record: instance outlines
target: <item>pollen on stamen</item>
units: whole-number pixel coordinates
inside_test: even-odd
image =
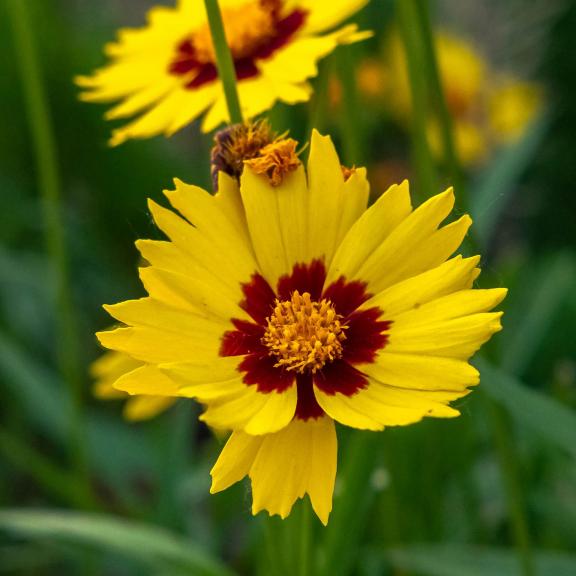
[[[321,302],[312,301],[309,292],[301,293],[294,291],[289,301],[277,301],[273,312],[267,320],[267,328],[262,341],[267,347],[271,355],[277,358],[275,366],[300,373],[307,371],[315,373],[327,363],[340,358],[343,352],[342,342],[346,339],[345,333],[346,327],[341,324],[341,316],[337,314],[332,303],[324,298]]]

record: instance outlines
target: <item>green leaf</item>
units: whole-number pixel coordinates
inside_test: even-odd
[[[534,122],[518,142],[499,151],[496,159],[480,177],[471,191],[471,211],[474,222],[474,231],[483,246],[487,244],[502,212],[515,188],[516,184],[536,152],[550,124],[550,114],[544,113]]]
[[[12,394],[20,400],[31,422],[49,437],[55,440],[65,440],[68,435],[68,418],[62,417],[71,409],[69,399],[62,393],[63,389],[53,371],[46,367],[31,353],[26,351],[15,342],[0,333],[0,372],[4,385],[11,389]]]
[[[53,370],[46,366],[31,353],[7,337],[0,333],[0,374],[3,378],[3,382],[20,402],[34,428],[54,441],[64,444],[69,440],[69,418],[62,417],[71,410],[69,398],[64,392],[65,388]],[[119,420],[100,415],[89,414],[87,421],[87,440],[91,466],[100,477],[104,477],[118,490],[122,491],[125,499],[130,495],[129,481],[137,474],[150,473],[152,459],[149,446],[136,429]],[[114,451],[108,448],[113,445]]]
[[[496,402],[506,408],[515,420],[536,432],[543,438],[551,442],[571,454],[576,456],[576,413],[554,399],[531,389],[515,378],[492,366],[484,360],[478,359],[476,364],[481,373],[481,380],[484,391]]]
[[[47,567],[55,563],[54,554],[40,547],[31,545],[5,545],[0,547],[0,574],[5,573],[13,574],[17,573],[39,573],[40,569],[47,569]]]
[[[515,330],[505,331],[504,335],[507,341],[504,348],[503,368],[508,372],[521,375],[537,352],[563,302],[572,294],[576,278],[573,255],[568,254],[559,254],[546,263],[535,281],[526,287],[526,296],[525,300],[530,302],[530,306],[523,306],[513,318],[509,319],[510,325],[515,326]]]
[[[181,537],[158,527],[103,515],[43,510],[4,510],[0,515],[0,529],[19,536],[39,541],[48,540],[77,545],[82,544],[96,548],[102,551],[120,555],[155,568],[166,570],[172,565],[175,569],[185,569],[191,574],[202,576],[231,576],[232,572],[197,546]]]
[[[454,545],[422,545],[389,551],[388,558],[395,568],[402,570],[416,571],[424,576],[522,576],[515,550],[482,548],[477,548]],[[536,551],[534,555],[536,563],[537,572],[539,576],[573,576],[576,572],[576,555],[557,552]]]

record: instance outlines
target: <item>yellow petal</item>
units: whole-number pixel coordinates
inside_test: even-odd
[[[459,359],[413,354],[397,354],[384,349],[374,363],[362,365],[360,369],[370,378],[394,387],[418,390],[462,390],[479,382],[479,374],[477,370],[465,361]]]
[[[381,431],[385,426],[372,416],[369,410],[362,410],[361,405],[352,401],[352,397],[346,396],[338,393],[331,395],[324,392],[315,386],[314,393],[317,401],[326,414],[340,423],[350,427],[364,430]]]
[[[215,96],[213,88],[211,86],[192,92],[182,88],[171,91],[164,99],[159,101],[147,112],[139,117],[133,122],[114,131],[110,142],[110,146],[116,146],[131,138],[145,138],[161,134],[170,135],[183,125],[180,116],[184,110],[187,114],[192,108],[194,116],[198,115],[211,104]]]
[[[272,187],[266,178],[256,174],[251,169],[245,169],[241,178],[241,193],[254,249],[260,270],[271,286],[275,286],[279,277],[290,272],[293,264],[306,257],[305,237],[306,231],[306,222],[302,205],[307,193],[304,169],[300,167],[286,177],[280,186]],[[289,210],[287,215],[281,210]]]
[[[235,250],[224,251],[217,249],[207,237],[194,227],[171,211],[164,208],[149,200],[149,207],[159,228],[171,239],[174,244],[192,260],[196,267],[205,271],[207,277],[230,287],[233,293],[238,295],[241,283],[248,281],[254,269],[249,271],[246,267],[246,261],[241,259],[236,260],[234,256]],[[222,274],[222,270],[226,270],[227,274]]]
[[[211,472],[213,480],[211,491],[216,492],[226,488],[249,474],[252,483],[253,501],[253,515],[264,509],[271,515],[277,514],[284,518],[288,516],[295,501],[308,493],[314,510],[322,522],[326,525],[331,511],[337,461],[337,442],[334,424],[331,419],[325,417],[315,420],[303,421],[296,419],[280,432],[263,436],[254,436],[241,432],[233,433]]]
[[[241,429],[252,435],[268,434],[279,430],[288,425],[295,413],[297,397],[296,387],[294,386],[280,393],[275,392],[265,393],[258,392],[255,386],[246,385],[244,390],[238,393],[209,403],[206,410],[200,418],[209,425],[218,428],[224,428],[236,430]]]
[[[256,264],[251,244],[243,209],[238,203],[239,199],[237,188],[230,183],[226,185],[226,179],[222,180],[223,188],[215,197],[199,187],[186,184],[175,178],[176,191],[165,191],[165,194],[174,208],[178,210],[194,227],[202,237],[203,241],[210,245],[215,252],[232,253],[234,262],[240,278],[248,278],[256,269]]]
[[[116,389],[132,394],[151,396],[173,397],[178,396],[178,386],[154,365],[144,365],[122,376],[116,381],[114,385]]]
[[[169,92],[179,88],[179,82],[177,78],[173,76],[161,76],[158,80],[143,88],[130,94],[119,104],[111,109],[105,114],[105,118],[110,120],[129,117],[147,108],[166,97]]]
[[[477,351],[479,347],[495,333],[502,329],[500,321],[502,312],[495,313],[481,313],[449,320],[432,322],[416,326],[394,326],[390,331],[388,344],[386,349],[390,352],[450,357],[465,360]]]
[[[251,118],[271,108],[278,99],[280,94],[274,83],[264,76],[259,76],[255,78],[251,78],[239,81],[237,85],[239,99],[243,115],[246,119]],[[217,96],[205,117],[202,124],[202,132],[210,132],[221,124],[229,121],[229,116],[225,96],[219,81],[214,84],[218,90]]]
[[[180,395],[197,399],[202,402],[215,400],[224,396],[228,398],[246,391],[247,386],[242,380],[242,375],[238,370],[238,366],[244,357],[219,357],[209,362],[165,364],[160,365],[160,369],[167,374],[170,379],[176,382]]]
[[[222,451],[216,463],[211,471],[212,481],[210,492],[214,494],[223,490],[241,480],[248,475],[251,467],[265,436],[252,436],[243,432],[233,432]]]
[[[477,313],[489,311],[499,304],[505,297],[508,289],[500,288],[484,290],[462,290],[428,302],[417,308],[394,317],[394,329],[401,327],[411,328],[419,325],[464,317]]]
[[[460,290],[471,288],[473,282],[480,272],[476,266],[481,258],[477,256],[464,259],[459,255],[437,267],[393,285],[376,295],[365,303],[362,307],[367,309],[376,306],[382,310],[385,318],[391,320],[403,312],[419,307],[432,300]]]
[[[462,241],[471,222],[469,217],[465,216],[439,230],[437,228],[441,221],[449,214],[454,202],[453,191],[449,190],[428,200],[403,221],[369,257],[363,262],[355,277],[368,282],[369,291],[375,293],[385,289],[395,283],[419,274],[442,264],[458,247]]]
[[[133,370],[141,365],[142,363],[125,354],[113,351],[107,351],[90,365],[90,376],[95,380],[93,390],[95,397],[99,399],[118,399],[126,396],[126,394],[114,388],[113,384],[122,375]]]
[[[217,357],[220,346],[221,336],[226,329],[215,323],[193,315],[188,318],[179,311],[167,315],[163,313],[158,316],[151,316],[144,320],[150,324],[131,327],[122,327],[115,330],[96,333],[98,338],[104,347],[126,353],[143,362],[156,363],[179,362],[190,362],[198,358],[212,358]],[[131,311],[127,302],[110,307],[114,314],[120,316],[138,321],[137,317],[132,317],[132,312],[136,312],[139,307],[133,307]],[[171,325],[171,318],[175,321],[177,328]]]
[[[367,0],[302,0],[299,4],[305,9],[310,11],[306,22],[305,31],[307,33],[317,32],[329,29],[344,21],[361,9],[367,4]]]
[[[377,201],[374,205],[364,212],[360,218],[354,223],[340,244],[328,273],[327,284],[336,280],[342,275],[351,280],[357,277],[357,273],[362,264],[410,214],[412,209],[409,191],[408,182],[404,180],[403,184],[391,186]]]
[[[130,421],[140,421],[150,419],[155,417],[166,410],[174,404],[176,400],[175,398],[167,397],[145,396],[137,396],[127,400],[124,410],[124,417]]]
[[[458,411],[445,404],[450,401],[461,397],[467,394],[467,390],[445,391],[429,391],[394,388],[371,379],[368,386],[350,397],[339,393],[329,395],[316,388],[314,392],[319,404],[332,418],[345,425],[355,428],[373,430],[381,430],[386,426],[397,426],[408,425],[419,421],[426,416],[445,417],[453,417],[459,415]]]
[[[250,470],[253,496],[252,511],[254,515],[263,509],[272,514],[278,514],[283,518],[288,516],[295,501],[308,493],[314,510],[324,525],[327,524],[331,509],[337,462],[337,440],[333,421],[329,418],[324,417],[316,420],[303,421],[296,419],[284,430],[274,435],[266,436]]]
[[[362,173],[345,183],[337,153],[330,138],[322,136],[315,129],[312,135],[308,167],[309,195],[308,203],[309,225],[308,252],[310,257],[324,259],[328,267],[335,252],[352,223],[366,206],[368,193],[368,187]]]
[[[292,84],[301,83],[316,76],[318,72],[317,62],[335,49],[342,35],[338,32],[320,37],[302,37],[294,40],[277,52],[268,60],[264,60],[260,65],[263,74],[274,80]]]

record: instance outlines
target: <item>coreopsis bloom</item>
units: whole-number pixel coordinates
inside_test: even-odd
[[[114,387],[130,393],[193,397],[206,406],[201,419],[212,426],[233,431],[212,471],[212,493],[223,489],[249,475],[252,487],[254,514],[261,510],[287,517],[295,500],[308,494],[319,519],[326,524],[331,510],[337,458],[336,422],[354,428],[372,430],[414,423],[425,417],[454,417],[460,412],[447,404],[468,394],[468,387],[478,383],[478,371],[467,363],[471,355],[500,328],[500,312],[490,312],[505,297],[506,289],[473,290],[479,257],[454,256],[472,221],[466,215],[442,227],[455,202],[451,188],[413,210],[407,182],[393,186],[367,209],[369,189],[364,169],[343,170],[330,139],[313,133],[306,175],[303,165],[284,172],[281,182],[272,185],[270,173],[259,174],[247,165],[239,182],[220,172],[219,192],[213,196],[199,188],[176,181],[176,189],[165,194],[179,215],[150,201],[152,216],[169,240],[140,240],[136,245],[149,265],[139,272],[149,297],[105,307],[124,327],[98,334],[101,344],[146,363],[118,380]],[[159,370],[169,377],[170,386],[156,379]]]
[[[127,420],[138,421],[153,418],[173,405],[176,401],[176,397],[147,395],[139,396],[131,396],[115,388],[113,384],[122,376],[142,366],[143,362],[134,359],[127,354],[111,351],[107,351],[90,365],[90,375],[94,380],[93,393],[98,399],[105,400],[125,399],[124,416]],[[160,370],[157,375],[159,383],[168,379]]]
[[[134,118],[131,122],[113,132],[110,144],[117,145],[131,138],[145,138],[161,134],[170,136],[206,112],[201,129],[207,133],[229,118],[225,98],[218,76],[214,51],[203,0],[179,0],[176,7],[155,7],[148,13],[148,25],[143,29],[121,29],[117,41],[107,45],[105,51],[111,62],[91,75],[75,79],[84,90],[80,98],[86,101],[118,103],[105,115],[109,119]],[[338,44],[353,42],[366,36],[358,33],[355,25],[348,25],[326,34],[366,4],[366,0],[220,0],[226,35],[235,64],[241,108],[245,117],[250,118],[269,109],[279,100],[291,104],[308,100],[311,94],[309,79],[317,74],[317,62],[331,52]]]
[[[435,37],[438,65],[448,109],[452,117],[455,144],[461,161],[467,166],[474,166],[484,161],[496,146],[512,142],[522,136],[541,108],[542,100],[541,91],[537,85],[520,80],[509,75],[502,78],[500,73],[494,71],[478,50],[469,42],[445,31],[437,31]],[[411,114],[411,92],[404,48],[399,35],[394,32],[389,39],[386,50],[386,80],[383,84],[388,91],[385,99],[402,122],[407,122]],[[443,153],[438,119],[431,115],[428,125],[428,138],[433,152],[439,156]]]

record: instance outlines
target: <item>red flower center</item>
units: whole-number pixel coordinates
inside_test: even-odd
[[[259,76],[257,61],[269,58],[278,50],[288,43],[305,22],[307,14],[304,10],[298,9],[287,12],[283,9],[283,0],[254,0],[238,7],[225,9],[222,13],[227,39],[233,56],[237,78],[241,80]],[[181,42],[177,47],[175,56],[169,66],[169,73],[183,77],[186,89],[194,89],[217,79],[218,75],[213,45],[209,28],[207,24]]]
[[[370,297],[363,282],[348,282],[343,276],[325,288],[326,270],[323,261],[315,260],[308,264],[295,265],[291,274],[280,277],[275,292],[261,275],[255,274],[250,282],[243,286],[244,299],[240,305],[251,317],[252,321],[233,319],[234,329],[223,334],[220,352],[222,356],[245,355],[239,366],[247,385],[254,385],[262,393],[281,392],[296,384],[298,398],[295,417],[305,420],[322,416],[323,412],[314,395],[313,384],[329,396],[338,393],[351,396],[368,385],[367,377],[355,366],[373,362],[378,351],[386,345],[391,322],[381,319],[382,311],[377,307],[358,309]]]

